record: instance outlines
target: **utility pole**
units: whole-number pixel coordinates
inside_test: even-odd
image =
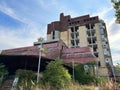
[[[38,40],[40,43],[39,47],[38,45],[39,49],[39,59],[38,66],[37,79],[37,83],[38,83],[40,79],[39,75],[40,73],[40,69],[41,59],[42,51],[41,53],[42,49],[42,46],[43,38],[40,37]]]
[[[40,70],[41,58],[41,53],[42,43],[39,47],[39,59],[38,66],[37,79],[37,84],[39,81],[39,76]]]
[[[73,70],[73,81],[75,81],[74,69],[74,60],[72,60],[72,64]]]

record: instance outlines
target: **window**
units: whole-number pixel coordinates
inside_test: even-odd
[[[98,65],[100,68],[101,64],[100,61],[98,61]]]
[[[72,26],[71,28],[71,32],[74,32],[74,28]]]
[[[55,39],[55,31],[53,31],[52,35],[52,39]]]
[[[79,33],[77,31],[79,27],[80,26],[77,26],[69,28],[71,29],[71,43],[72,47],[78,47],[79,45],[79,38],[78,40]]]

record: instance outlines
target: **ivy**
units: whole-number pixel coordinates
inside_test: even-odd
[[[96,78],[94,74],[95,74],[94,65],[97,63],[93,62],[90,62],[85,64],[89,66],[87,67],[89,67],[87,73],[84,68],[84,64],[79,64],[75,66],[75,80],[79,82],[81,84],[85,84],[96,83]]]

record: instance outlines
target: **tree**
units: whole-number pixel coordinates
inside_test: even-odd
[[[43,42],[44,40],[44,38],[43,37],[39,37],[38,40],[38,42]]]
[[[62,66],[61,61],[62,60],[58,59],[54,61],[52,61],[47,65],[46,69],[43,74],[43,80],[44,84],[48,83],[53,87],[58,88],[56,89],[62,88],[66,86],[70,83],[71,79],[71,77],[69,73],[68,74],[68,70],[67,70]]]
[[[20,85],[23,89],[24,90],[30,90],[33,85],[34,87],[35,83],[33,82],[36,82],[36,76],[34,72],[30,70],[24,70],[20,69],[16,71],[16,77],[20,78],[19,79],[17,86],[19,87]]]
[[[113,6],[115,10],[116,22],[120,23],[120,0],[111,0],[111,1],[113,4]]]
[[[8,75],[8,70],[6,69],[4,64],[0,64],[0,86],[4,80]]]

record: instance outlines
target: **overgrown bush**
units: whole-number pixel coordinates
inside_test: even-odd
[[[67,70],[62,66],[61,61],[60,59],[55,60],[57,61],[53,61],[48,64],[45,71],[44,70],[43,76],[43,80],[44,84],[48,84],[46,83],[50,84],[51,87],[54,87],[58,89],[62,88],[68,85],[71,81],[71,77],[69,73],[68,74],[68,70]]]
[[[8,71],[5,66],[4,64],[0,64],[0,85],[1,85],[8,75]]]
[[[95,76],[91,74],[91,70],[89,68],[86,73],[85,69],[84,71],[84,64],[79,64],[75,66],[75,80],[79,82],[81,84],[87,84],[96,83],[96,79],[97,80]],[[93,71],[95,70],[92,70],[92,72]],[[90,65],[90,64],[89,63],[89,65]],[[95,72],[93,72],[93,73],[94,73]]]
[[[34,87],[36,80],[36,76],[34,72],[30,70],[24,70],[20,69],[16,71],[16,77],[20,78],[19,79],[17,86],[20,87],[24,88],[22,89],[25,90],[30,90],[33,85]]]
[[[98,83],[106,83],[107,81],[107,77],[98,77],[97,79]]]

